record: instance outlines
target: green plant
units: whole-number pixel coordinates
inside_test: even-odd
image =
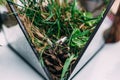
[[[45,65],[48,69],[48,71],[50,71],[52,78],[55,80],[62,79],[60,80],[67,79],[67,78],[72,66],[74,65],[75,61],[78,57],[86,44],[91,34],[98,23],[103,16],[104,10],[103,11],[99,16],[95,17],[94,18],[91,12],[88,12],[83,9],[81,11],[78,7],[77,2],[78,4],[77,0],[72,0],[74,1],[70,2],[67,0],[63,0],[63,2],[62,2],[59,0],[39,0],[41,1],[35,0],[20,0],[20,1],[23,5],[16,4],[16,3],[11,0],[9,0],[7,1],[17,6],[21,7],[22,8],[17,8],[18,11],[17,11],[20,17],[24,24],[27,31],[31,38],[31,40],[39,54],[40,55],[39,58],[42,65],[43,66]],[[63,40],[65,36],[66,38],[67,39]]]
[[[75,54],[71,54],[73,55],[70,55],[70,57],[66,59],[66,60],[64,64],[61,76],[61,80],[64,80],[67,72],[69,69],[71,63],[75,57]]]

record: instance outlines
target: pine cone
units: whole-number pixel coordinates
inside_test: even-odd
[[[68,55],[69,51],[69,47],[68,49],[67,45],[63,44],[58,44],[60,45],[55,45],[54,47],[46,49],[43,54],[43,56],[44,62],[49,71],[50,72],[53,79],[54,80],[59,80],[61,76],[62,70],[64,64],[66,59],[70,56]]]

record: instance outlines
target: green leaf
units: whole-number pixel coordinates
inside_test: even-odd
[[[75,56],[73,53],[69,58],[67,58],[64,64],[61,77],[61,80],[64,80],[65,75],[67,72],[71,62]]]
[[[77,38],[73,39],[72,40],[72,44],[70,45],[75,46],[81,47],[82,45],[83,47],[84,42],[81,40]]]
[[[71,39],[70,45],[72,46],[76,46],[80,48],[84,46],[89,38],[88,36],[90,36],[90,31],[88,30],[86,30],[82,32],[78,29],[74,29],[72,34]]]
[[[93,17],[92,13],[88,12],[84,12],[83,15],[83,16],[85,20],[92,18],[93,18]]]
[[[88,30],[86,30],[82,32],[82,36],[88,36],[90,33],[90,31]]]
[[[78,1],[74,0],[72,6],[71,13],[73,19],[77,8],[77,2]]]
[[[75,38],[80,36],[81,35],[82,35],[81,31],[77,28],[73,30],[72,34],[72,38]]]
[[[51,13],[50,16],[44,21],[48,21],[55,15]]]
[[[73,38],[71,44],[71,46],[76,46],[80,48],[84,47],[84,46],[88,40],[88,37],[82,36],[84,37]]]
[[[72,42],[71,42],[73,38],[75,38],[81,35],[81,33],[79,29],[78,28],[74,28],[76,29],[73,29],[73,31],[70,37],[68,45],[71,45]]]

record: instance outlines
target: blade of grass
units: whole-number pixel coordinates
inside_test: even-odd
[[[73,19],[75,14],[77,3],[77,2],[78,1],[74,0],[72,7],[71,13],[72,15],[71,14],[72,18]]]
[[[49,21],[54,15],[52,12],[50,15],[45,21]]]
[[[74,59],[75,55],[73,54],[68,58],[67,58],[64,64],[61,76],[61,80],[64,80],[65,75],[68,70],[69,67],[72,60]]]
[[[58,31],[57,37],[59,40],[60,36],[60,29],[61,31],[60,23],[61,22],[57,21]]]

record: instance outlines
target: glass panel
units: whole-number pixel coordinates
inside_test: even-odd
[[[44,71],[49,75],[50,73],[50,79],[57,80],[62,79],[60,80],[65,79],[65,80],[69,77],[76,66],[78,62],[80,62],[81,57],[97,31],[101,24],[108,11],[110,6],[111,6],[111,0],[98,0],[101,3],[97,4],[97,0],[96,1],[95,3],[93,0],[87,0],[80,2],[76,0],[48,0],[21,0],[17,2],[12,2],[14,1],[10,0],[7,2],[12,5],[9,7],[11,7],[19,23],[21,31],[20,36],[22,33],[22,38],[21,38],[16,41],[17,45],[13,47],[15,48],[18,47],[17,51],[19,51],[23,56],[24,57],[27,58],[27,56],[30,56],[29,60],[27,60],[33,65],[37,63],[37,64],[41,63],[42,67],[47,67],[44,69],[48,71]],[[34,61],[31,59],[37,59],[37,57],[39,62],[31,62],[29,61]],[[92,6],[93,3],[97,7]],[[81,3],[83,3],[88,6],[85,6]],[[89,7],[88,4],[92,4]],[[17,46],[21,46],[21,48],[20,48]],[[20,51],[25,51],[24,53],[22,52]],[[31,57],[35,56],[34,57],[34,58]],[[28,45],[30,44],[31,46]],[[35,67],[38,68],[40,67]]]

